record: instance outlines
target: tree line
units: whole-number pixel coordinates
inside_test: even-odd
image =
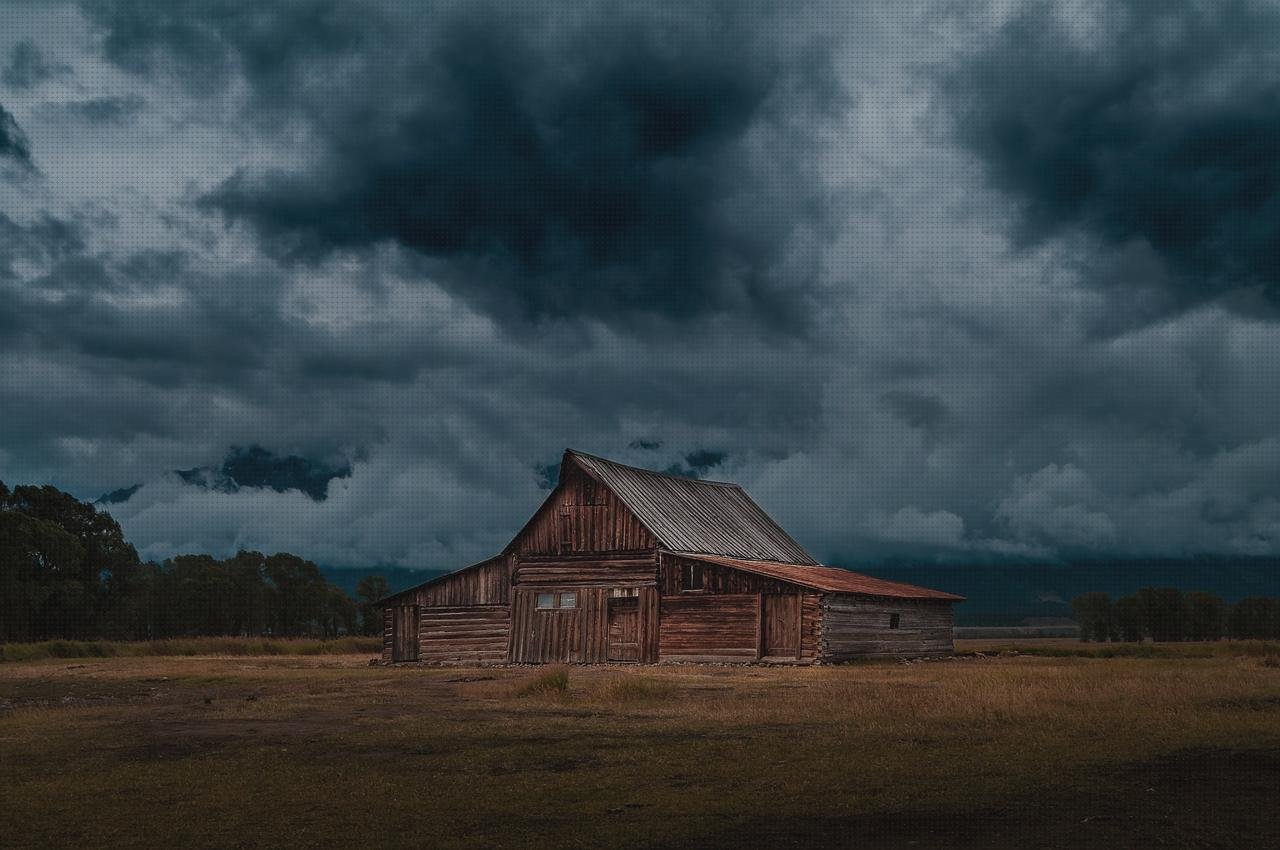
[[[207,555],[183,555],[160,562],[142,562],[113,517],[53,487],[19,486],[11,491],[0,481],[0,641],[105,638],[123,640],[213,635],[334,637],[343,634],[381,632],[381,610],[373,603],[389,591],[382,576],[365,577],[357,588],[359,603],[325,579],[316,564],[292,554],[243,551],[223,560]]]
[[[1183,592],[1176,588],[1160,588],[1146,587],[1134,594],[1112,601],[1108,594],[1096,592],[1083,594],[1072,601],[1072,609],[1080,625],[1082,640],[1138,642],[1148,638],[1160,642],[1183,641],[1214,641],[1226,637],[1234,639],[1280,639],[1280,599],[1261,597],[1243,598],[1231,606],[1218,596],[1202,591]]]

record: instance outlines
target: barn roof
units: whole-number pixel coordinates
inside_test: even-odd
[[[606,485],[666,549],[757,560],[811,565],[818,563],[736,484],[683,478],[629,466],[568,449],[565,455],[566,464],[572,459],[589,474]]]
[[[962,601],[964,597],[926,588],[875,578],[836,567],[732,558],[691,552],[671,552],[676,555],[745,571],[782,580],[791,583],[827,592],[846,593],[898,598]]]

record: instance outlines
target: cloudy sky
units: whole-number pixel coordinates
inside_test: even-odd
[[[0,481],[53,484],[88,499],[119,490],[109,507],[146,558],[196,551],[289,550],[331,565],[461,566],[500,549],[548,491],[548,470],[568,446],[644,466],[740,482],[820,559],[852,566],[890,557],[945,561],[1069,558],[1099,554],[1280,553],[1280,12],[1277,2],[604,3],[366,2],[351,0],[31,3],[0,1]]]

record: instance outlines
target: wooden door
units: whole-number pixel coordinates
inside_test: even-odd
[[[392,662],[417,661],[419,657],[419,606],[399,606],[392,609]]]
[[[640,657],[639,646],[639,597],[612,597],[608,599],[608,625],[607,660],[613,662],[638,662]]]
[[[798,595],[790,594],[765,594],[761,600],[761,656],[799,658],[800,640],[800,599]]]

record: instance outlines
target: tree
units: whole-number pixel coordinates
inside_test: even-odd
[[[1259,597],[1249,597],[1240,600],[1233,606],[1228,617],[1227,629],[1230,636],[1236,639],[1265,639],[1278,636],[1274,626],[1277,615],[1277,600]]]
[[[1190,639],[1198,641],[1216,641],[1222,638],[1225,619],[1225,604],[1221,598],[1202,591],[1194,591],[1186,595],[1186,603],[1188,623],[1188,635]]]
[[[377,605],[378,601],[389,595],[390,589],[385,577],[378,575],[370,575],[362,578],[357,585],[356,590],[357,595],[362,601],[360,605],[360,615],[363,633],[369,635],[381,633],[383,625],[381,606]]]
[[[1117,600],[1113,607],[1115,635],[1121,640],[1128,642],[1142,642],[1144,635],[1144,616],[1143,605],[1137,596],[1130,595]]]
[[[1176,588],[1154,588],[1149,587],[1140,589],[1138,596],[1143,608],[1146,630],[1154,640],[1159,642],[1184,640],[1187,633],[1187,609],[1181,591]]]
[[[1081,640],[1093,640],[1104,642],[1110,639],[1113,621],[1112,605],[1109,597],[1106,593],[1092,592],[1077,597],[1070,603],[1081,628]]]

